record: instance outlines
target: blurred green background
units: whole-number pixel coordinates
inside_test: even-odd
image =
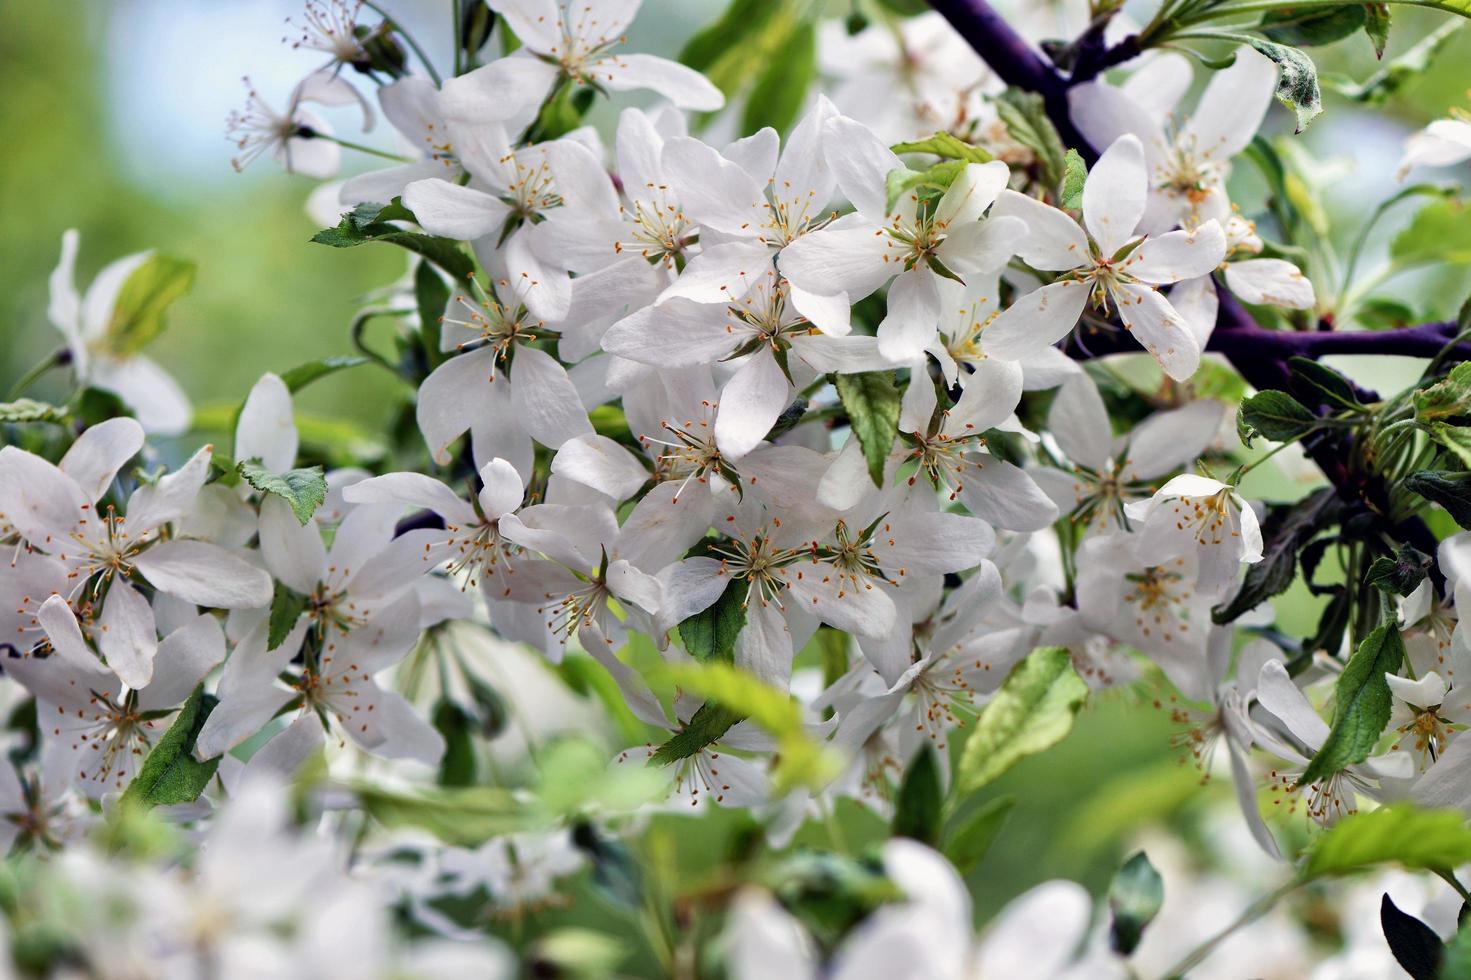
[[[387,247],[339,251],[307,243],[315,228],[303,207],[314,181],[282,174],[270,159],[261,159],[243,175],[231,170],[223,117],[243,104],[245,73],[279,106],[294,81],[317,64],[314,55],[281,45],[285,17],[299,14],[300,4],[265,0],[96,0],[73,4],[0,3],[0,217],[0,394],[59,343],[45,316],[47,277],[56,261],[63,229],[81,229],[79,280],[83,286],[106,261],[152,247],[198,262],[194,292],[172,308],[169,331],[148,351],[180,381],[199,408],[238,402],[260,373],[351,350],[345,327],[366,295],[404,274],[405,262]],[[986,793],[1016,797],[1018,805],[996,847],[972,878],[982,915],[1033,883],[1060,874],[1102,889],[1127,835],[1143,821],[1177,815],[1196,799],[1197,772],[1174,761],[1167,713],[1136,692],[1120,691],[1096,699],[1063,747],[1027,761]],[[1352,228],[1369,203],[1393,193],[1391,175],[1406,133],[1468,101],[1471,30],[1455,39],[1430,74],[1411,85],[1383,112],[1359,111],[1328,94],[1327,111],[1303,137],[1316,154],[1350,161],[1327,189],[1329,212]],[[302,395],[299,408],[381,431],[388,421],[397,382],[371,367],[327,378]],[[629,44],[635,49],[671,53],[721,6],[717,0],[648,0]],[[448,0],[390,0],[390,7],[434,53],[448,50]],[[1375,68],[1368,40],[1358,36],[1314,54],[1323,69],[1363,77]],[[1417,281],[1399,287],[1417,294],[1417,305],[1443,308],[1459,300],[1455,281]],[[1413,43],[1439,17],[1401,11],[1390,55]],[[67,378],[55,372],[29,392],[37,398],[64,398]],[[1283,608],[1292,630],[1310,628],[1313,612],[1292,598]],[[860,843],[878,827],[861,815],[848,814],[851,842]],[[1364,380],[1381,383],[1396,368],[1380,358]],[[353,116],[344,110],[332,114],[346,136]],[[1296,495],[1284,479],[1259,489]],[[1271,125],[1282,130],[1285,115],[1274,109]],[[847,0],[834,0],[831,11],[846,14]],[[346,173],[367,167],[348,159]]]

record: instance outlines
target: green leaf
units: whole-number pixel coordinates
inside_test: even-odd
[[[1332,6],[1294,6],[1290,4],[1268,12],[1263,18],[1259,26],[1262,33],[1271,40],[1287,45],[1314,46],[1329,44],[1350,36],[1365,28],[1365,9],[1363,4],[1346,3]]]
[[[564,78],[551,97],[542,106],[529,132],[528,142],[543,142],[561,138],[580,127],[596,96],[596,89],[579,85],[572,80]]]
[[[720,18],[695,34],[686,44],[678,56],[678,61],[698,71],[705,72],[724,56],[738,48],[762,28],[780,6],[767,0],[734,0],[726,8]]]
[[[817,74],[816,24],[807,19],[795,24],[780,45],[765,61],[745,104],[742,114],[742,132],[748,135],[768,126],[785,134],[795,121],[807,99],[808,92]]]
[[[365,357],[343,355],[314,359],[283,372],[280,377],[290,392],[295,393],[323,377],[368,363],[369,359]]]
[[[886,207],[891,213],[900,198],[909,192],[917,189],[923,197],[927,192],[944,193],[968,164],[964,160],[948,160],[936,164],[923,171],[914,171],[902,167],[886,174]]]
[[[1471,473],[1454,473],[1439,471],[1423,470],[1411,474],[1405,481],[1405,486],[1411,491],[1444,508],[1453,519],[1464,529],[1471,529]]]
[[[1431,565],[1431,558],[1406,544],[1401,544],[1393,556],[1380,556],[1371,563],[1366,578],[1367,583],[1383,592],[1404,597],[1409,596],[1425,579]]]
[[[1432,384],[1413,393],[1412,398],[1417,418],[1422,421],[1444,419],[1471,414],[1471,362],[1464,362],[1457,365],[1444,377]]]
[[[274,589],[269,616],[268,639],[268,650],[274,650],[282,644],[295,626],[299,618],[306,608],[308,599],[278,581]]]
[[[765,683],[752,674],[729,664],[713,662],[704,664],[690,663],[670,665],[669,672],[675,682],[684,688],[717,703],[762,728],[776,739],[776,764],[773,774],[774,791],[779,794],[799,785],[819,788],[836,775],[841,764],[824,744],[813,740],[806,731],[801,710],[789,693]]]
[[[1305,53],[1296,48],[1260,39],[1253,36],[1245,36],[1252,47],[1278,65],[1279,71],[1276,87],[1276,98],[1296,114],[1296,132],[1301,133],[1316,115],[1322,112],[1321,96],[1315,64]]]
[[[962,875],[968,875],[985,856],[1002,828],[1014,805],[1014,800],[1009,797],[1002,797],[987,802],[966,816],[946,837],[941,850]]]
[[[1335,717],[1328,736],[1297,782],[1297,786],[1305,786],[1331,776],[1348,766],[1363,761],[1373,749],[1389,721],[1393,697],[1384,675],[1397,671],[1404,659],[1404,644],[1395,623],[1386,623],[1373,630],[1360,644],[1340,674],[1335,687]]]
[[[1412,47],[1385,65],[1361,83],[1351,79],[1334,79],[1331,84],[1342,95],[1350,100],[1369,105],[1380,105],[1397,92],[1408,82],[1422,75],[1431,65],[1435,57],[1446,44],[1465,24],[1464,20],[1455,19],[1445,22]]]
[[[218,702],[214,696],[205,693],[201,684],[187,699],[168,730],[148,754],[141,767],[124,792],[122,800],[148,807],[192,802],[199,797],[213,777],[220,761],[220,756],[201,763],[193,756],[196,740],[208,716]]]
[[[982,711],[962,753],[952,792],[961,799],[996,779],[1024,757],[1041,751],[1059,742],[1070,731],[1075,715],[1087,698],[1088,688],[1072,668],[1070,654],[1064,647],[1046,647],[1035,650],[1017,666]]]
[[[0,403],[0,423],[32,423],[45,422],[61,424],[69,417],[66,409],[30,399],[19,399],[8,403]]]
[[[731,579],[717,601],[706,609],[687,618],[678,625],[678,632],[687,652],[700,661],[732,662],[735,642],[746,621],[745,597],[748,584],[741,580]]]
[[[1363,7],[1365,17],[1364,30],[1374,47],[1376,58],[1382,59],[1387,45],[1391,24],[1391,9],[1389,3],[1368,3]]]
[[[1398,802],[1372,811],[1351,814],[1320,834],[1310,846],[1304,870],[1310,876],[1338,875],[1351,873],[1380,864],[1396,863],[1413,870],[1431,870],[1457,867],[1471,861],[1471,828],[1467,827],[1465,815],[1458,811],[1423,809],[1406,802]]]
[[[894,384],[891,373],[880,371],[839,375],[835,379],[835,386],[855,436],[859,439],[872,481],[882,488],[887,460],[898,431],[901,396]]]
[[[1435,980],[1471,980],[1471,924],[1459,928],[1456,934],[1443,948],[1444,954]]]
[[[1358,399],[1352,382],[1340,372],[1315,360],[1294,356],[1287,361],[1294,382],[1300,392],[1321,400],[1334,410],[1362,411],[1363,405]]]
[[[1137,948],[1145,929],[1158,913],[1163,903],[1164,891],[1162,878],[1142,850],[1133,854],[1122,866],[1111,883],[1108,898],[1112,919],[1110,931],[1112,949],[1124,956],[1128,956]]]
[[[1471,428],[1455,426],[1440,422],[1431,422],[1426,427],[1432,438],[1459,459],[1463,466],[1471,467]]]
[[[476,784],[477,768],[476,756],[472,736],[476,726],[473,718],[456,704],[448,700],[441,700],[436,706],[433,716],[433,726],[445,740],[445,751],[440,761],[437,779],[438,786],[459,787],[470,786]]]
[[[1441,263],[1471,264],[1471,218],[1463,201],[1456,199],[1446,199],[1433,202],[1420,209],[1407,227],[1397,234],[1390,244],[1390,256],[1398,265]]]
[[[1069,210],[1081,210],[1083,192],[1087,174],[1086,164],[1076,150],[1068,148],[1064,160],[1064,172],[1059,199],[1060,207]]]
[[[344,216],[338,226],[318,231],[310,241],[338,248],[348,248],[374,242],[387,242],[417,253],[440,267],[456,282],[464,281],[473,274],[474,264],[456,240],[407,231],[387,221],[411,219],[413,215],[399,204],[382,205],[362,204]]]
[[[1039,94],[1008,87],[995,101],[997,112],[1011,139],[1029,148],[1035,153],[1043,171],[1042,179],[1045,186],[1056,187],[1062,183],[1066,170],[1065,148],[1055,128],[1047,115],[1044,100]]]
[[[103,338],[108,350],[121,356],[136,353],[165,329],[165,315],[169,306],[189,291],[195,279],[196,267],[189,261],[155,253],[145,260],[127,277],[119,291]]]
[[[1266,390],[1246,399],[1238,410],[1238,430],[1244,444],[1249,446],[1253,437],[1259,434],[1272,441],[1285,442],[1299,438],[1316,428],[1322,420],[1290,395],[1282,391]]]
[[[944,159],[983,163],[993,160],[994,156],[983,148],[966,142],[947,132],[937,132],[932,136],[918,141],[898,143],[890,147],[895,154],[919,153],[932,154]]]
[[[910,838],[933,847],[938,844],[942,823],[943,793],[938,755],[931,746],[923,744],[915,755],[900,785],[892,822],[892,835]]]
[[[445,360],[446,354],[440,350],[441,324],[452,291],[429,261],[421,261],[416,267],[414,279],[414,292],[420,323],[421,348],[430,368],[436,367]]]
[[[240,464],[239,470],[243,479],[258,491],[276,495],[287,501],[299,522],[305,527],[315,510],[324,502],[327,489],[322,466],[293,469],[281,474],[272,473],[256,462],[248,461]]]
[[[734,725],[743,719],[740,714],[723,706],[717,701],[707,700],[681,729],[662,744],[650,758],[648,762],[649,766],[664,766],[693,755],[718,741]]]
[[[519,801],[510,789],[481,786],[400,792],[377,786],[364,784],[356,787],[357,800],[364,811],[390,829],[410,827],[426,831],[445,843],[463,847],[476,847],[493,838],[525,830],[536,823],[526,804]]]

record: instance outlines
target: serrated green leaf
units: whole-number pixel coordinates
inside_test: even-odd
[[[1390,622],[1372,631],[1360,644],[1340,674],[1335,687],[1335,717],[1329,734],[1299,779],[1297,785],[1305,786],[1336,774],[1348,766],[1364,761],[1373,749],[1389,721],[1393,697],[1384,675],[1398,671],[1404,657],[1404,645],[1397,627]]]
[[[218,699],[206,693],[200,685],[187,699],[167,731],[151,750],[139,770],[123,793],[122,801],[148,807],[186,803],[197,800],[217,771],[220,757],[203,762],[196,760],[193,753],[198,735]]]
[[[1383,592],[1404,597],[1408,596],[1425,580],[1432,562],[1429,556],[1408,545],[1401,545],[1393,556],[1381,556],[1372,562],[1366,576],[1367,583]]]
[[[279,376],[290,392],[296,393],[317,380],[335,373],[369,363],[367,357],[343,355],[315,359],[299,365],[284,372]]]
[[[154,253],[133,270],[119,290],[102,342],[109,351],[124,356],[138,352],[166,328],[165,316],[169,306],[189,291],[195,279],[196,267],[191,261]]]
[[[816,29],[813,21],[803,20],[796,23],[778,47],[764,63],[747,98],[742,114],[742,132],[748,135],[768,126],[780,133],[786,133],[797,119],[817,73]]]
[[[431,370],[446,360],[446,354],[440,350],[441,334],[441,323],[452,291],[429,261],[421,261],[415,269],[414,280],[415,301],[419,316],[420,326],[421,351]]]
[[[1301,133],[1315,116],[1321,113],[1322,105],[1316,67],[1310,57],[1299,49],[1250,36],[1244,36],[1254,49],[1277,64],[1279,69],[1275,95],[1281,103],[1294,111],[1296,118],[1296,132]]]
[[[1308,876],[1340,875],[1391,862],[1415,870],[1453,868],[1471,862],[1471,829],[1467,825],[1465,815],[1458,811],[1422,809],[1407,802],[1399,802],[1372,811],[1351,814],[1320,834],[1309,847],[1305,870]]]
[[[308,599],[278,581],[275,586],[269,616],[268,639],[268,650],[274,650],[285,641],[306,608]]]
[[[893,835],[912,839],[933,847],[938,844],[943,821],[942,814],[943,793],[938,755],[932,747],[926,744],[921,746],[911,762],[900,785],[891,826]]]
[[[650,758],[648,764],[652,766],[663,766],[694,755],[701,750],[715,743],[734,725],[743,719],[741,715],[715,701],[706,701],[683,727],[661,745]]]
[[[1015,668],[994,697],[986,704],[965,744],[955,777],[953,793],[960,799],[987,785],[1023,758],[1056,744],[1070,731],[1075,715],[1087,698],[1088,688],[1072,667],[1070,654],[1064,647],[1046,647],[1035,650]]]
[[[1363,407],[1356,394],[1352,382],[1340,372],[1315,360],[1294,356],[1287,361],[1294,382],[1299,390],[1319,398],[1335,410],[1345,409],[1355,411],[1362,411]]]
[[[1042,179],[1045,186],[1056,187],[1062,183],[1066,171],[1065,148],[1047,113],[1043,98],[1035,93],[1009,87],[994,101],[1000,121],[1006,126],[1008,137],[1033,151],[1043,169]]]
[[[912,191],[918,190],[923,198],[931,192],[939,194],[947,190],[969,163],[961,160],[946,160],[919,172],[902,167],[886,174],[886,208],[890,213],[894,210],[900,198]]]
[[[941,850],[962,875],[967,875],[983,859],[1001,830],[1014,805],[1014,800],[1009,797],[1001,797],[988,802],[961,819],[946,836]]]
[[[474,264],[458,243],[451,239],[408,231],[389,223],[388,220],[406,220],[414,217],[401,204],[379,205],[361,205],[344,216],[339,225],[318,231],[310,241],[336,248],[348,248],[374,242],[386,242],[412,251],[439,266],[456,282],[466,281],[474,272]]]
[[[993,160],[994,156],[983,148],[966,142],[947,132],[939,132],[922,140],[894,144],[890,149],[896,154],[921,153],[936,155],[944,159],[983,163]]]
[[[1064,160],[1064,171],[1059,198],[1059,203],[1062,208],[1070,210],[1081,210],[1083,192],[1087,174],[1087,168],[1082,158],[1075,149],[1068,148]]]
[[[1124,956],[1130,955],[1137,947],[1146,928],[1160,910],[1164,897],[1163,879],[1142,850],[1127,859],[1114,878],[1109,888],[1108,902],[1112,917],[1110,929],[1111,944],[1114,950]]]
[[[325,499],[327,488],[322,466],[293,469],[281,474],[273,473],[254,461],[241,462],[239,469],[241,477],[251,486],[260,492],[276,495],[288,503],[299,522],[305,527],[312,515]]]
[[[1444,377],[1432,384],[1413,393],[1412,398],[1417,418],[1422,421],[1441,420],[1471,414],[1471,362],[1464,362],[1457,365]]]
[[[1281,391],[1267,390],[1250,397],[1241,404],[1238,413],[1238,430],[1244,444],[1249,446],[1252,438],[1259,434],[1272,441],[1285,442],[1299,438],[1311,431],[1321,423],[1321,419],[1291,396]]]
[[[30,399],[19,399],[8,403],[0,403],[0,423],[11,423],[15,424],[47,422],[61,424],[68,418],[67,409]]]
[[[894,384],[892,374],[883,371],[838,375],[835,379],[835,386],[855,436],[859,439],[873,484],[882,488],[887,460],[898,432],[901,396]]]
[[[735,642],[746,621],[745,597],[747,590],[745,582],[731,578],[718,600],[706,609],[687,618],[678,625],[678,632],[687,652],[700,661],[732,662]]]

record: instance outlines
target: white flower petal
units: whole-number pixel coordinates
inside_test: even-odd
[[[127,686],[136,690],[147,686],[153,677],[155,657],[158,647],[153,611],[146,599],[127,583],[118,581],[108,591],[99,623],[99,647],[109,666]]]
[[[404,188],[402,199],[405,206],[412,211],[419,225],[431,234],[462,240],[472,240],[500,232],[510,212],[509,206],[485,191],[459,185],[443,179],[431,178],[410,183]]]
[[[775,423],[791,396],[791,387],[770,349],[763,348],[750,356],[721,391],[715,430],[716,443],[722,455],[731,460],[738,460],[760,444]]]
[[[1034,290],[1019,297],[983,330],[984,348],[989,355],[1005,360],[1017,360],[1034,356],[1068,335],[1076,325],[1088,301],[1089,284],[1075,280],[1063,280]]]
[[[156,589],[199,606],[222,609],[253,609],[268,606],[272,596],[271,576],[245,560],[209,542],[190,540],[173,540],[151,547],[136,557],[135,566]],[[289,506],[273,496],[281,504],[290,513]]]
[[[1316,303],[1312,284],[1296,265],[1282,259],[1250,259],[1227,264],[1225,274],[1226,284],[1239,299],[1250,304],[1266,304],[1295,309],[1312,309]]]
[[[101,498],[122,466],[143,448],[144,430],[137,421],[125,417],[106,420],[88,428],[78,437],[57,465],[60,470],[75,481],[89,502],[94,503]]]
[[[668,99],[678,108],[690,111],[714,111],[723,107],[725,101],[722,92],[699,72],[671,60],[647,54],[617,53],[588,66],[589,74],[605,87],[617,91],[650,90]]]
[[[1132,238],[1145,210],[1148,184],[1142,143],[1135,135],[1124,135],[1111,144],[1090,171],[1084,187],[1082,207],[1085,224],[1105,256],[1111,256]]]
[[[1160,364],[1166,374],[1178,381],[1188,380],[1198,368],[1201,353],[1198,341],[1179,314],[1158,290],[1146,284],[1128,283],[1110,291],[1124,326]]]
[[[277,375],[268,372],[260,378],[251,389],[241,410],[235,433],[234,456],[236,461],[260,460],[263,467],[272,472],[281,473],[293,468],[298,450],[298,435],[295,427],[291,392]]]

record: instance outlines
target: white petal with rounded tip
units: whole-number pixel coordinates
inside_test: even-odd
[[[1158,285],[1175,283],[1208,275],[1224,260],[1226,251],[1225,234],[1219,223],[1213,219],[1192,230],[1179,230],[1146,239],[1123,263],[1123,270],[1138,279]]]
[[[987,430],[1001,425],[1012,415],[1020,401],[1023,388],[1023,376],[1020,364],[988,358],[977,363],[960,398],[948,412],[942,428],[946,435],[954,437]]]
[[[1016,217],[1027,226],[1027,234],[1015,245],[1016,254],[1035,269],[1046,271],[1067,271],[1091,263],[1091,255],[1084,230],[1067,213],[1026,195],[1010,190],[1002,190],[992,210],[992,217]]]
[[[1222,165],[1248,145],[1260,126],[1272,99],[1276,84],[1278,68],[1270,59],[1243,45],[1235,49],[1235,59],[1232,65],[1214,74],[1194,112],[1182,132],[1179,142],[1199,155]]]
[[[950,271],[968,277],[995,271],[1005,265],[1028,233],[1028,226],[1021,219],[1010,216],[1000,216],[964,224],[953,228],[937,249],[938,257]]]
[[[1119,86],[1119,90],[1155,118],[1162,120],[1171,115],[1179,102],[1189,90],[1193,80],[1193,71],[1189,57],[1165,51],[1142,64]],[[1121,133],[1116,133],[1098,143],[1105,144]],[[1135,132],[1142,140],[1146,140],[1145,133]],[[1092,139],[1092,134],[1084,133]]]
[[[295,694],[276,683],[277,675],[288,665],[299,649],[308,625],[306,621],[299,622],[283,642],[273,650],[267,651],[269,623],[263,620],[242,639],[226,662],[217,690],[220,702],[207,718],[197,738],[194,753],[196,759],[205,760],[219,756],[257,733]]]
[[[170,633],[159,643],[153,661],[153,680],[139,695],[138,707],[145,711],[173,708],[183,702],[212,669],[224,661],[226,654],[225,638],[219,619],[212,615],[202,614],[194,617]]]
[[[885,180],[890,171],[902,168],[902,162],[868,127],[846,116],[835,116],[826,122],[822,136],[826,157],[841,192],[866,219],[882,225],[887,217]]]
[[[1323,744],[1329,733],[1329,727],[1311,706],[1306,698],[1293,682],[1280,660],[1271,660],[1261,668],[1257,685],[1257,698],[1262,707],[1280,720],[1293,735],[1314,751]]]
[[[920,358],[937,332],[941,309],[936,274],[925,268],[917,267],[899,275],[891,285],[887,298],[886,315],[877,327],[878,351],[882,356],[896,362],[907,362]]]
[[[988,457],[979,469],[973,469],[967,474],[959,496],[972,513],[1000,528],[1018,531],[1031,531],[1043,529],[1057,519],[1059,509],[1024,471],[1004,461]]]
[[[750,887],[738,893],[732,905],[726,931],[727,955],[732,980],[767,980],[778,977],[788,980],[815,980],[817,955],[812,942],[798,921],[764,892]]]
[[[812,291],[790,284],[788,296],[793,308],[824,334],[830,337],[847,337],[851,332],[851,304],[846,293],[827,295]]]
[[[885,261],[889,240],[880,228],[854,223],[835,224],[802,236],[782,250],[777,259],[778,270],[796,287],[825,296],[844,294],[850,302],[865,297],[888,281],[895,271],[893,264]]]
[[[977,975],[1015,980],[1053,980],[1066,975],[1067,966],[1087,934],[1092,918],[1092,900],[1083,886],[1070,881],[1054,880],[1037,886],[1010,902],[993,921],[980,941],[976,954]]]
[[[1089,284],[1075,280],[1063,280],[1034,290],[1019,297],[983,330],[983,346],[989,355],[1005,360],[1017,360],[1033,356],[1065,337],[1074,329],[1088,301]]]
[[[551,469],[553,473],[595,489],[620,502],[633,496],[650,478],[648,471],[626,448],[610,438],[594,433],[590,433],[565,441],[552,460]]]
[[[1197,278],[1186,280],[1173,287],[1169,294],[1169,301],[1180,315],[1200,346],[1204,350],[1215,327],[1219,305],[1214,279],[1208,275]]]
[[[674,298],[683,298],[702,303],[726,303],[742,299],[754,281],[770,268],[773,252],[767,245],[751,239],[739,240],[702,246],[702,251],[691,259],[675,281],[658,296],[658,303],[663,304]]]
[[[1154,414],[1129,433],[1125,472],[1129,479],[1152,480],[1169,471],[1184,465],[1202,454],[1218,434],[1226,406],[1214,400],[1200,400],[1176,409]]]
[[[144,441],[144,430],[138,422],[130,418],[121,417],[106,420],[88,428],[78,437],[57,465],[60,470],[75,481],[88,501],[94,503],[101,498],[121,467],[142,449]]]
[[[668,99],[676,106],[687,111],[716,111],[725,103],[724,94],[699,72],[671,60],[647,54],[617,53],[588,66],[588,71],[601,85],[616,91],[650,90]]]
[[[319,531],[314,521],[303,527],[286,501],[275,495],[266,495],[260,505],[259,535],[261,555],[272,575],[283,584],[303,595],[310,595],[327,574],[327,552]]]
[[[1179,381],[1188,380],[1196,371],[1200,358],[1199,342],[1178,313],[1158,290],[1145,284],[1129,283],[1110,291],[1125,326],[1156,360],[1170,377]]]
[[[426,475],[414,472],[401,472],[387,474],[354,483],[343,490],[342,495],[345,501],[356,504],[400,504],[407,507],[426,508],[455,524],[466,525],[476,523],[473,509],[446,485]]]
[[[135,354],[124,358],[98,358],[94,360],[91,373],[93,386],[115,393],[132,411],[147,432],[168,436],[180,435],[188,429],[192,418],[192,407],[182,388],[162,367],[144,355]]]
[[[154,617],[149,603],[126,582],[115,582],[106,595],[99,624],[99,647],[109,666],[127,686],[136,690],[147,686],[153,677],[154,660],[158,647]]]
[[[993,203],[1000,191],[1006,188],[1010,175],[1010,168],[1002,161],[995,160],[985,163],[968,163],[947,189],[936,208],[935,215],[937,220],[951,226],[977,221]]]
[[[1447,694],[1446,684],[1437,672],[1429,671],[1421,678],[1414,680],[1393,674],[1386,674],[1386,680],[1394,696],[1401,701],[1416,708],[1431,708],[1441,705]]]
[[[495,520],[518,509],[521,505],[524,494],[524,484],[519,473],[511,463],[497,457],[482,468],[480,474],[484,485],[478,498],[482,509],[488,518]]]
[[[509,205],[484,191],[459,185],[443,179],[431,178],[412,182],[404,188],[402,199],[406,207],[413,212],[418,223],[429,233],[461,240],[477,239],[500,231],[510,211]]]
[[[565,369],[547,353],[532,347],[522,347],[517,351],[512,367],[512,404],[517,424],[537,441],[556,450],[567,440],[593,431],[585,410]]]
[[[1315,304],[1313,285],[1295,264],[1281,259],[1250,259],[1227,264],[1225,274],[1226,284],[1239,299],[1250,304],[1266,304],[1295,309],[1312,309]]]
[[[785,407],[791,395],[791,386],[770,350],[763,348],[750,356],[721,391],[715,430],[716,443],[722,455],[732,460],[740,459],[761,443]]]
[[[1089,173],[1084,187],[1082,207],[1085,225],[1096,241],[1105,257],[1112,255],[1132,238],[1145,210],[1148,185],[1143,148],[1139,138],[1125,134],[1109,146]]]
[[[1049,412],[1048,423],[1053,436],[1070,460],[1099,472],[1103,471],[1108,460],[1112,437],[1108,413],[1096,386],[1090,377],[1084,374],[1060,386]]]
[[[678,299],[643,309],[614,323],[602,338],[604,351],[642,363],[664,368],[698,367],[722,359],[746,338],[729,330],[729,318],[723,307]]]
[[[774,603],[753,595],[747,610],[746,622],[737,637],[735,647],[735,665],[751,672],[762,681],[782,690],[787,689],[790,681],[793,653],[793,638],[785,620]]]
[[[159,478],[155,483],[142,485],[129,497],[127,512],[128,525],[135,536],[165,524],[179,521],[193,510],[195,501],[209,475],[212,450],[208,445],[200,449],[180,468]]]
[[[416,407],[416,420],[435,461],[442,465],[449,463],[448,446],[468,429],[473,419],[507,418],[510,412],[510,385],[505,376],[496,374],[496,351],[488,346],[449,358],[432,372],[420,385]]]
[[[540,104],[557,79],[559,67],[527,54],[497,58],[489,64],[446,82],[442,90],[439,103],[446,119],[452,126],[467,126],[487,122],[519,122],[518,117],[526,117]]]
[[[223,609],[254,609],[266,606],[271,602],[272,590],[271,576],[251,563],[209,542],[190,540],[172,540],[149,548],[137,557],[134,565],[156,589],[200,606]],[[289,514],[289,506],[280,501]]]
[[[697,139],[687,137],[668,141],[664,146],[662,164],[686,214],[699,224],[742,238],[754,238],[766,217],[766,202],[760,186],[742,167],[724,158],[715,150]]]
[[[294,422],[291,392],[278,375],[267,373],[260,378],[252,388],[241,410],[235,433],[234,457],[237,462],[259,458],[263,467],[275,473],[285,472],[294,466],[298,448],[298,436]]]

